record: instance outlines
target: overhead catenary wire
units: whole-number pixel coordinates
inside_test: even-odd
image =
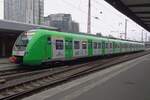
[[[62,2],[70,6],[75,9],[76,9],[83,13],[87,15],[87,12],[83,10],[82,9],[77,7],[73,4],[65,0],[61,0],[64,1]],[[109,26],[109,28],[114,29],[114,27],[110,25],[105,24],[107,23],[102,20],[100,20],[100,18],[96,16],[91,15],[92,18],[98,21],[103,22],[103,24],[104,24],[108,27]]]

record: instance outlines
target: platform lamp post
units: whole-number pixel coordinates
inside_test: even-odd
[[[132,34],[136,34],[136,30],[134,29],[131,30]],[[136,37],[134,37],[133,40],[136,40]]]
[[[126,18],[125,20],[125,41],[127,38],[127,24],[128,20]]]
[[[87,33],[91,33],[91,0],[88,0],[88,15],[87,28]],[[99,20],[99,18],[97,17],[94,18]],[[100,11],[100,14],[102,14],[102,11]]]
[[[119,38],[120,36],[120,39],[124,39],[121,37],[124,35],[123,31],[122,33],[120,29],[119,36],[120,34]],[[118,24],[119,28],[121,29],[122,23],[123,22],[119,22]]]
[[[141,42],[143,42],[143,34],[144,30],[142,28],[141,35]]]
[[[91,0],[89,0],[88,3],[88,15],[87,28],[87,33],[91,33]]]
[[[145,42],[147,42],[147,31],[145,34]]]

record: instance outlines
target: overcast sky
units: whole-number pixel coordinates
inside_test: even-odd
[[[120,34],[118,33],[124,33],[125,28],[125,18],[128,19],[128,38],[130,39],[137,40],[141,40],[141,36],[142,28],[134,22],[119,12],[103,0],[91,0],[92,4],[92,34],[94,34],[98,32],[100,32],[104,35],[108,35],[110,34],[116,37],[120,37]],[[72,14],[72,16],[73,20],[79,23],[80,23],[80,29],[82,32],[86,32],[87,30],[87,18],[88,0],[45,0],[45,16],[50,15],[48,14],[63,13],[68,13]],[[98,17],[100,19],[95,19],[94,17]],[[146,33],[146,30],[143,32]],[[100,13],[101,11],[102,13],[102,14]]]
[[[116,37],[120,37],[120,33],[124,33],[125,28],[125,19],[128,19],[128,27],[127,36],[129,39],[136,40],[141,40],[141,36],[142,28],[131,20],[119,12],[103,0],[91,0],[92,6],[92,34],[95,34],[100,32],[104,35],[108,35],[110,34]],[[86,32],[87,30],[87,18],[88,4],[88,0],[45,0],[44,4],[44,15],[46,16],[50,14],[61,13],[62,13],[72,14],[72,19],[80,24],[80,31],[82,32]],[[3,0],[0,0],[0,19],[2,19],[3,13],[2,14],[3,9],[3,5],[2,4]],[[95,19],[94,17],[98,17],[100,19]],[[145,29],[144,33],[148,33]],[[103,13],[100,13],[101,12]]]

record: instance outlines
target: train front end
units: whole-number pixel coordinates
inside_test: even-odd
[[[23,57],[29,52],[26,52],[26,49],[33,36],[35,33],[34,31],[27,31],[29,32],[25,32],[21,34],[20,35],[17,39],[13,47],[12,53],[12,57],[9,58],[12,63],[21,64],[23,63]]]

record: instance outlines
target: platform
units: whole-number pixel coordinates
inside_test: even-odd
[[[22,99],[25,100],[150,100],[150,95],[149,97],[150,89],[150,55],[147,55],[142,57],[114,66],[100,71],[75,80],[47,90],[29,97]]]
[[[14,69],[18,68],[18,65],[16,64],[11,63],[8,58],[0,58],[0,71],[3,70],[7,70]]]
[[[0,64],[9,64],[10,63],[9,58],[0,58]]]

